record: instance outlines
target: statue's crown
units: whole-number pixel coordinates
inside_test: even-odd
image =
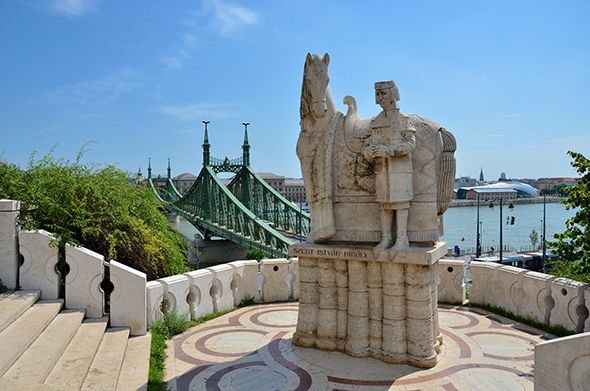
[[[375,85],[375,89],[395,88],[397,88],[394,80],[387,80],[389,81],[384,81],[376,82]]]

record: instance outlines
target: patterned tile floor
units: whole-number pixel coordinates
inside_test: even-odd
[[[167,366],[168,391],[196,390],[253,391],[357,390],[361,391],[410,390],[454,391],[485,390],[533,390],[534,345],[551,337],[540,331],[479,309],[439,305],[439,320],[444,343],[442,360],[433,369],[422,369],[404,365],[390,365],[374,359],[353,358],[337,352],[329,352],[292,346],[292,336],[296,326],[298,303],[281,303],[246,307],[192,328],[169,343]]]

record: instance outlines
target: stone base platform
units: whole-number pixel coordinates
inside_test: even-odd
[[[305,391],[309,390],[324,391],[332,390],[361,391],[428,391],[533,390],[533,354],[535,345],[552,337],[532,328],[482,310],[463,307],[439,306],[440,329],[446,343],[441,350],[441,360],[434,368],[422,369],[407,365],[394,365],[370,358],[355,358],[339,352],[302,348],[293,345],[293,334],[297,323],[298,303],[278,303],[242,308],[221,317],[192,328],[168,343],[166,370],[167,389],[173,391],[194,390],[255,391],[262,390]]]

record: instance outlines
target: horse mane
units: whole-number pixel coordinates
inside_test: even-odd
[[[312,125],[315,125],[315,118],[311,115],[312,95],[311,91],[308,86],[306,82],[306,78],[308,71],[308,65],[307,60],[304,67],[301,97],[300,109],[300,113],[301,123],[303,126],[303,121],[307,118],[311,119]]]

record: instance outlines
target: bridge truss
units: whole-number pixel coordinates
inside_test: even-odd
[[[205,127],[205,139],[203,145],[203,167],[196,180],[187,193],[182,197],[172,182],[170,164],[168,164],[168,174],[166,178],[151,178],[151,162],[148,171],[148,182],[154,192],[161,201],[165,210],[183,217],[191,223],[208,239],[213,236],[222,237],[251,250],[259,250],[270,258],[287,258],[287,247],[294,242],[288,236],[308,235],[310,228],[310,216],[285,198],[264,181],[250,166],[249,145],[246,125],[242,157],[235,159],[219,159],[211,157],[206,122]],[[236,174],[226,187],[217,175],[223,172],[231,172]]]

